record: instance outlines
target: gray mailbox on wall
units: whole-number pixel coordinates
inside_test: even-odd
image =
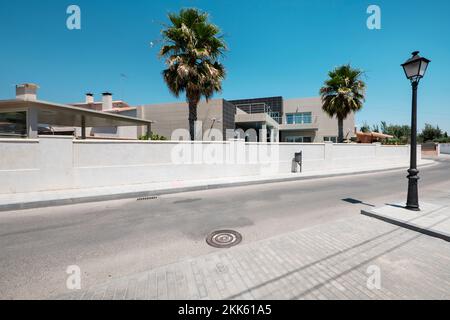
[[[299,172],[302,172],[302,162],[303,158],[302,155],[302,151],[295,153],[293,161],[293,166],[292,171],[293,173],[297,173],[299,167]]]

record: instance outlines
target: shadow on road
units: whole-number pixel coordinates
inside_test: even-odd
[[[372,207],[375,207],[375,205],[369,204],[359,200],[351,198],[344,198],[346,199],[341,199],[342,201],[347,202],[353,204],[360,204]]]

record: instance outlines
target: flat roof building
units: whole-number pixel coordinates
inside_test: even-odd
[[[144,105],[137,107],[137,113],[139,118],[146,119],[152,119],[153,122],[152,127],[153,132],[170,140],[175,130],[182,129],[189,130],[188,113],[188,107],[187,103],[182,102],[180,103],[169,103]],[[197,120],[202,123],[202,132],[205,133],[209,130],[216,129],[220,131],[225,138],[227,129],[235,129],[236,107],[231,103],[223,99],[213,99],[207,102],[203,100],[199,103],[197,110]]]
[[[123,100],[113,100],[113,95],[109,92],[103,92],[101,101],[95,101],[94,93],[86,93],[84,102],[72,103],[70,105],[80,108],[112,114],[120,115],[135,118],[140,118],[138,114],[138,108],[131,106]],[[136,139],[143,135],[147,132],[147,128],[140,126],[113,126],[109,127],[91,127],[87,128],[87,136],[94,138],[102,138],[125,139]]]
[[[151,131],[151,120],[139,119],[135,117],[82,108],[65,104],[61,104],[39,100],[37,98],[37,92],[38,86],[34,84],[24,84],[16,86],[16,99],[8,100],[0,100],[0,136],[5,137],[20,137],[37,138],[39,134],[48,134],[48,128],[58,128],[56,132],[75,132],[74,128],[79,128],[80,138],[87,139],[86,128],[136,127],[145,127]]]
[[[301,98],[284,100],[283,105],[282,123],[280,126],[280,139],[284,142],[327,142],[325,141],[337,142],[338,132],[338,121],[336,117],[332,118],[322,110],[323,103],[320,97],[313,97],[311,98]],[[355,113],[350,113],[348,117],[344,121],[344,140],[349,140],[355,136]]]
[[[198,120],[202,122],[203,133],[208,129],[215,128],[221,130],[226,140],[226,129],[243,130],[255,129],[258,133],[258,141],[287,142],[322,142],[326,141],[337,142],[338,132],[338,122],[336,118],[329,117],[322,109],[321,97],[288,99],[279,96],[275,97],[231,100],[217,99],[208,101],[201,101],[198,107]],[[180,103],[155,104],[138,106],[138,117],[154,120],[153,132],[170,139],[175,129],[188,129],[188,103]],[[355,136],[355,124],[354,113],[351,113],[344,122],[344,139],[349,140]]]

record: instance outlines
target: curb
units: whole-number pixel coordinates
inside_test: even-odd
[[[369,211],[363,209],[362,211],[361,209],[361,214],[366,216],[380,220],[397,226],[417,232],[423,234],[433,237],[441,239],[445,241],[450,242],[450,235],[443,233],[441,233],[427,229],[419,227],[415,225],[409,224],[405,222],[379,215]]]
[[[358,172],[340,173],[302,177],[276,178],[263,180],[210,184],[188,187],[172,188],[155,190],[128,192],[113,194],[109,194],[94,196],[48,200],[26,202],[24,203],[16,203],[0,205],[0,212],[30,209],[37,208],[58,206],[67,205],[116,200],[146,197],[161,195],[167,195],[188,192],[237,187],[268,184],[273,183],[288,182],[326,178],[337,177],[341,177],[366,174],[372,173],[387,172],[403,170],[403,167],[397,167],[397,168],[370,170],[362,171]],[[433,163],[424,164],[418,167],[426,167],[438,164],[435,160]]]

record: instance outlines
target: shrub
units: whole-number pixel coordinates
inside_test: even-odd
[[[385,139],[382,141],[382,144],[387,145],[401,145],[405,144],[401,139],[397,138],[393,137],[395,138]]]
[[[139,139],[140,140],[149,140],[162,141],[167,140],[167,138],[163,136],[157,135],[159,134],[153,134],[153,133],[149,136],[148,134],[140,136]]]

